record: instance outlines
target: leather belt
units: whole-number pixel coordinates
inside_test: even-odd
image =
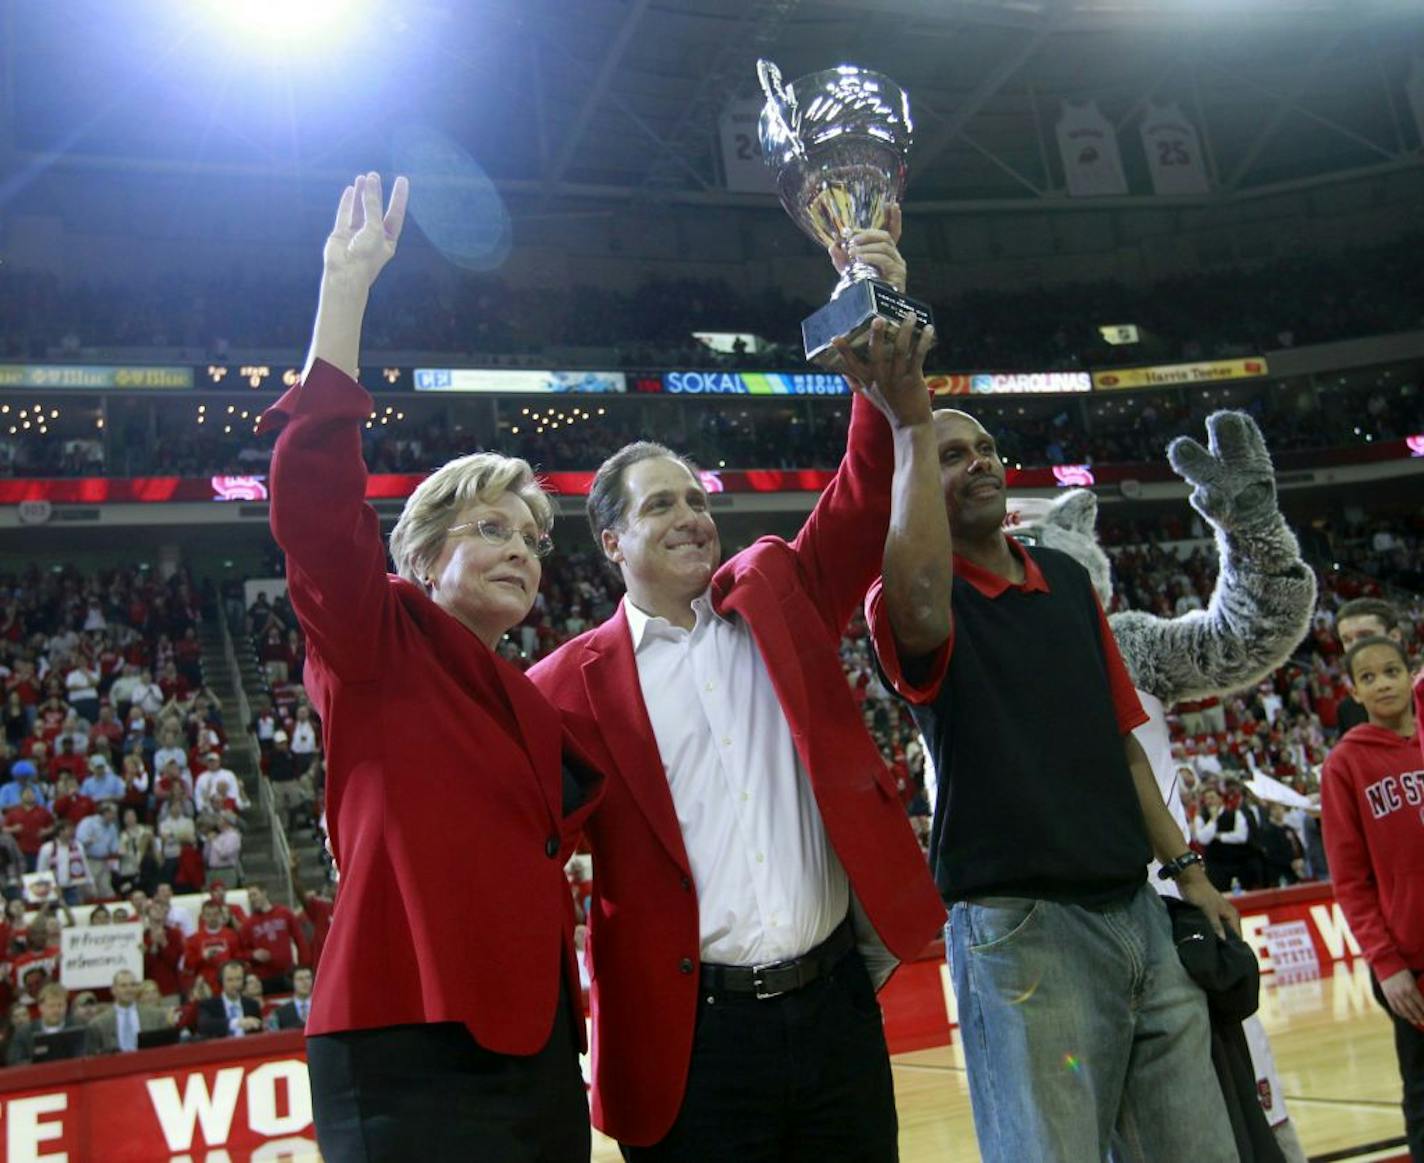
[[[847,917],[824,942],[797,958],[753,966],[733,966],[702,963],[700,981],[703,989],[715,993],[752,996],[760,1000],[772,998],[800,989],[827,975],[844,956],[856,947],[851,924]]]

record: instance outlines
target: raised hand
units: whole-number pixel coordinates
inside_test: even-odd
[[[873,320],[867,358],[862,361],[843,336],[832,341],[855,390],[864,395],[887,419],[895,429],[931,422],[932,414],[929,391],[923,373],[925,359],[935,340],[933,326],[917,331],[914,312],[907,312],[893,343],[887,339],[885,319],[878,317]]]
[[[887,210],[885,230],[872,229],[857,233],[847,240],[834,243],[827,249],[838,273],[843,273],[853,261],[862,261],[879,271],[880,278],[902,293],[906,290],[906,265],[898,249],[902,228],[901,212],[898,205],[891,205]]]
[[[1274,471],[1262,436],[1252,417],[1238,411],[1220,411],[1207,417],[1208,448],[1188,437],[1179,437],[1168,446],[1168,458],[1175,472],[1194,487],[1189,502],[1207,521],[1228,531],[1238,531],[1266,519],[1278,512]]]
[[[362,291],[368,290],[388,261],[393,257],[404,222],[409,192],[408,180],[404,176],[395,178],[388,207],[384,213],[380,175],[373,171],[356,177],[353,184],[345,188],[341,197],[334,226],[324,246],[323,257],[326,277]]]
[[[317,360],[325,361],[352,378],[357,376],[361,326],[370,288],[395,251],[404,222],[409,190],[407,178],[395,178],[389,206],[383,215],[381,180],[376,172],[360,175],[342,193],[335,224],[323,248],[324,271],[312,341],[303,375],[305,381]]]

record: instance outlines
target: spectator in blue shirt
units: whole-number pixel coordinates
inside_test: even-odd
[[[120,836],[117,805],[110,799],[100,805],[99,811],[82,819],[76,828],[76,838],[83,848],[88,859],[95,882],[96,895],[102,898],[113,895],[111,875],[113,867],[117,864]]]
[[[101,755],[96,755],[90,758],[90,774],[81,785],[80,791],[99,804],[107,800],[117,802],[125,795],[125,787],[123,781],[111,768],[107,759]]]
[[[26,786],[32,787],[35,793],[36,802],[45,807],[51,807],[50,800],[38,778],[37,768],[34,763],[24,758],[12,763],[10,781],[0,787],[0,811],[20,805],[22,789]]]

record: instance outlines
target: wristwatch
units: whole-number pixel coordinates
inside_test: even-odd
[[[1158,878],[1164,880],[1175,880],[1191,866],[1203,864],[1203,857],[1195,851],[1190,850],[1162,865],[1157,872]]]

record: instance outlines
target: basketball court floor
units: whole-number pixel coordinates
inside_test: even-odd
[[[1340,963],[1334,975],[1278,985],[1268,976],[1262,990],[1261,1018],[1272,1040],[1289,1111],[1308,1157],[1331,1163],[1380,1163],[1407,1159],[1399,1104],[1400,1084],[1390,1021],[1371,996],[1368,969],[1363,959]],[[902,1163],[978,1163],[963,1061],[956,1044],[898,1055],[894,1059]],[[594,1162],[611,1163],[620,1159],[615,1144],[595,1133]]]

